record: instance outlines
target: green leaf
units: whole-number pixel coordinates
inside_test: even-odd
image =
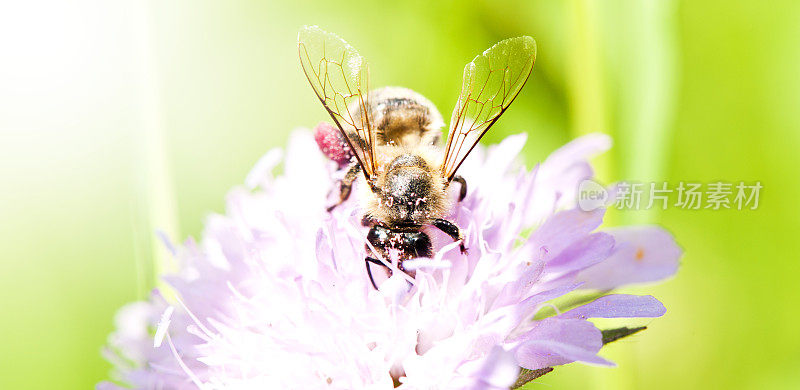
[[[542,369],[532,370],[522,368],[518,378],[516,382],[511,386],[512,389],[516,389],[521,387],[527,383],[544,375],[553,371],[553,367],[547,367]]]
[[[646,325],[641,327],[630,328],[624,327],[612,329],[602,330],[602,340],[604,345],[617,340],[631,335],[639,332],[646,329]]]

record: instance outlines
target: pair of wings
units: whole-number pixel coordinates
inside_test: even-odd
[[[306,26],[298,34],[298,48],[302,67],[315,93],[347,141],[362,168],[367,180],[371,181],[377,171],[375,151],[377,136],[368,99],[368,66],[362,56],[344,40],[315,26]],[[535,61],[536,45],[532,37],[524,36],[504,40],[489,48],[465,66],[461,91],[451,118],[441,174],[448,182],[453,179],[457,170],[482,137],[514,100],[530,75]]]

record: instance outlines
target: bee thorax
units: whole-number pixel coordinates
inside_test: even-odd
[[[430,172],[429,166],[422,157],[412,154],[401,154],[393,159],[387,166],[387,171],[383,177],[380,195],[380,204],[381,212],[389,221],[396,222],[420,224],[431,218],[434,210],[435,202],[431,202],[436,190],[436,176]]]

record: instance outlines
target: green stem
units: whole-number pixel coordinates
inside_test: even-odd
[[[134,136],[138,142],[137,158],[138,162],[135,168],[139,170],[138,193],[137,202],[141,202],[137,208],[143,215],[144,237],[141,241],[149,243],[150,250],[151,258],[156,286],[166,291],[170,291],[160,280],[160,276],[176,267],[171,255],[160,240],[156,239],[156,232],[161,230],[167,237],[176,238],[179,230],[173,185],[165,144],[156,56],[151,33],[153,28],[149,10],[149,1],[137,2],[131,9],[132,19],[135,23],[137,56],[140,60],[139,67],[140,102],[142,123],[141,133]]]
[[[569,2],[568,13],[570,18],[568,61],[568,95],[570,100],[571,114],[571,136],[576,137],[591,133],[609,133],[605,87],[603,79],[603,68],[600,35],[598,29],[598,14],[594,2],[587,0],[573,0]],[[595,157],[593,164],[595,171],[595,176],[599,181],[607,183],[611,181],[614,163],[611,152]],[[606,214],[605,222],[609,225],[614,217],[614,213]]]
[[[643,1],[631,5],[629,20],[631,32],[624,48],[630,62],[621,71],[620,79],[621,87],[619,137],[620,154],[626,161],[621,172],[623,179],[644,182],[643,192],[649,194],[649,183],[664,180],[666,159],[668,155],[672,128],[671,119],[673,114],[676,46],[673,25],[674,3],[670,1]],[[661,210],[658,206],[641,212],[627,212],[622,215],[623,223],[653,223]],[[647,205],[643,196],[642,209]]]

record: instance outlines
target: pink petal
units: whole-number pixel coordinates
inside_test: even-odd
[[[628,284],[649,282],[663,279],[673,275],[677,270],[682,250],[676,243],[671,235],[662,228],[655,226],[644,226],[640,227],[624,227],[605,230],[615,238],[616,244],[613,252],[608,259],[579,273],[578,280],[586,283],[581,288],[605,290]]]
[[[521,253],[528,253],[536,259],[550,260],[578,240],[589,234],[601,224],[605,209],[599,209],[588,211],[583,211],[579,209],[572,209],[557,213],[546,220],[530,237],[520,250]]]
[[[566,364],[575,361],[580,361],[593,364],[606,365],[614,364],[596,355],[602,346],[602,334],[595,326],[588,321],[573,319],[548,318],[537,322],[531,330],[518,338],[522,340],[516,350],[515,355],[520,366],[529,369],[538,369],[556,365]]]
[[[551,273],[561,273],[561,274],[586,268],[598,263],[608,258],[613,249],[615,242],[611,235],[604,233],[595,233],[589,235],[575,243],[561,252],[558,256],[547,262],[546,267],[546,272]]]
[[[488,355],[480,359],[466,362],[459,367],[458,371],[474,379],[475,381],[471,388],[477,389],[496,388],[509,388],[517,379],[520,369],[516,361],[514,354],[496,345]]]
[[[534,223],[539,222],[540,218],[550,213],[555,209],[573,207],[577,199],[578,184],[582,181],[593,177],[593,170],[587,161],[591,156],[604,151],[610,147],[611,141],[607,135],[601,134],[591,134],[576,139],[552,153],[540,167],[535,178],[535,189],[534,197],[537,201],[535,206],[528,209],[526,213],[526,221]]]
[[[592,156],[605,151],[609,149],[612,143],[611,138],[607,135],[599,133],[594,133],[583,136],[574,140],[563,146],[551,154],[546,160],[544,165],[551,169],[563,171],[567,167],[576,163],[584,161]]]
[[[568,364],[577,361],[591,364],[609,366],[614,366],[614,363],[607,360],[597,355],[596,352],[566,343],[546,340],[538,340],[526,344],[518,349],[516,356],[522,367],[532,369],[538,369],[558,365]]]
[[[497,335],[507,335],[510,331],[519,326],[522,321],[528,319],[546,302],[564,295],[576,289],[580,285],[575,284],[571,285],[562,285],[556,288],[532,295],[515,305],[508,305],[495,310],[492,310],[481,320],[488,334]]]
[[[601,297],[591,302],[568,311],[558,316],[558,318],[571,319],[604,318],[647,317],[660,317],[667,311],[662,303],[652,296],[641,296],[622,294],[614,294]]]

